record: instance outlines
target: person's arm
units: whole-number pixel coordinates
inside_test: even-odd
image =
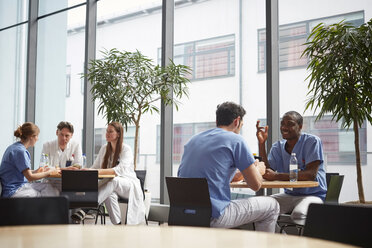
[[[263,178],[262,177],[265,171],[265,164],[262,162],[258,162],[258,160],[255,161],[255,162],[248,167],[242,171],[241,171],[248,186],[250,188],[255,191],[258,191],[261,187]]]
[[[54,175],[60,174],[60,170],[48,168],[49,167],[41,167],[38,169],[33,171],[29,169],[22,171],[23,174],[29,182],[37,180]]]
[[[320,164],[321,163],[320,160],[316,160],[316,161],[311,162],[306,165],[304,170],[298,172],[298,180],[301,181],[314,181],[316,178]]]
[[[266,143],[268,136],[268,131],[269,127],[268,126],[262,127],[259,126],[260,121],[258,120],[256,124],[256,136],[258,141],[259,151],[259,156],[263,157],[262,158],[262,160],[265,164],[267,168],[270,168],[270,163],[269,165],[266,149]]]
[[[114,175],[116,176],[115,170],[112,168],[108,168],[104,169],[98,169],[99,176],[100,175]]]

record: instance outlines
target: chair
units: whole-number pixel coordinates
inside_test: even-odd
[[[169,225],[199,226],[210,227],[211,211],[211,204],[208,186],[206,178],[188,178],[166,177],[166,181],[170,203],[168,222]]]
[[[76,170],[62,170],[62,188],[61,195],[65,195],[69,199],[70,203],[70,208],[95,208],[89,210],[94,210],[98,212],[96,219],[96,224],[97,222],[98,215],[101,215],[101,224],[103,224],[102,215],[103,214],[101,209],[98,205],[98,171],[94,170],[91,171],[87,170],[78,171]]]
[[[128,199],[119,197],[118,200],[121,211],[122,221],[122,223],[126,223],[126,219],[127,209]],[[145,170],[135,170],[136,175],[140,182],[141,188],[145,199],[145,190],[144,185],[147,171]],[[148,223],[147,218],[145,215],[145,219],[147,225]]]
[[[344,175],[339,175],[339,173],[328,173],[326,174],[327,184],[327,193],[325,198],[325,202],[328,203],[338,203],[339,197],[343,182],[344,178]],[[288,214],[281,214],[278,220],[278,224],[279,224],[283,225],[280,227],[280,233],[282,233],[285,228],[290,227],[296,227],[298,230],[298,235],[302,235],[303,230],[305,223],[305,219],[292,219],[290,215]]]
[[[304,229],[304,236],[328,240],[364,247],[372,247],[372,238],[371,231],[372,207],[357,205],[347,205],[343,204],[339,205],[335,204],[310,204]]]
[[[154,204],[151,204],[148,217],[148,221],[158,222],[159,226],[160,225],[163,223],[168,222],[169,212],[170,205],[162,204],[152,203]]]
[[[17,225],[31,225],[54,224],[68,224],[69,222],[68,209],[69,211],[69,203],[67,197],[38,197],[36,198],[0,198],[0,204],[1,208],[0,215],[0,226]]]

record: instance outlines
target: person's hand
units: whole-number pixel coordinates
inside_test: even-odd
[[[263,175],[265,174],[266,167],[264,162],[259,162],[259,160],[256,160],[255,163],[255,165],[260,174]]]
[[[43,167],[39,167],[36,171],[36,173],[45,172],[43,171],[48,171],[49,169],[49,167],[47,166],[41,166]]]
[[[80,169],[74,166],[70,166],[68,167],[62,168],[62,170],[78,170]]]
[[[263,176],[264,179],[267,180],[271,181],[276,180],[276,172],[271,169],[266,169],[265,174]]]
[[[59,168],[49,168],[48,173],[49,171],[49,176],[56,176],[61,174],[61,169]]]
[[[260,121],[258,120],[256,124],[256,135],[259,142],[261,144],[265,143],[268,137],[268,131],[269,127],[268,126],[262,127],[259,126]]]

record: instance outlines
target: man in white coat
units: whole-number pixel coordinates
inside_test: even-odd
[[[49,159],[50,166],[63,168],[68,167],[72,165],[76,165],[83,166],[82,155],[82,151],[81,147],[79,143],[70,139],[73,137],[74,129],[72,124],[66,121],[62,121],[58,124],[56,132],[57,138],[58,139],[44,143],[43,146],[42,153],[47,154]]]

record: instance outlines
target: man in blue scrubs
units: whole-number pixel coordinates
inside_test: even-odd
[[[261,177],[265,172],[265,167],[264,163],[254,159],[252,154],[243,137],[239,135],[243,122],[243,118],[245,111],[241,106],[231,102],[226,102],[219,105],[216,112],[216,128],[202,132],[192,137],[189,142],[185,145],[184,152],[178,172],[178,177],[206,178],[208,183],[212,207],[211,227],[219,227],[232,228],[245,224],[254,222],[256,230],[270,232],[274,232],[277,218],[279,213],[279,205],[276,200],[270,197],[252,197],[247,199],[231,200],[230,193],[230,182],[234,175],[237,168],[241,171],[248,185],[251,189],[256,191],[260,189],[263,178]]]
[[[326,174],[324,169],[323,152],[322,143],[319,137],[314,135],[301,132],[303,123],[303,119],[301,115],[295,111],[291,111],[284,114],[281,121],[280,129],[283,139],[274,143],[268,156],[267,157],[265,145],[268,135],[268,126],[260,128],[258,120],[256,125],[257,131],[256,135],[259,143],[259,153],[267,167],[266,172],[263,176],[264,179],[271,180],[289,181],[289,161],[292,153],[295,153],[298,161],[298,180],[307,181],[315,181],[319,182],[319,187],[301,188],[285,189],[285,193],[271,195],[280,203],[280,213],[291,213],[292,217],[297,219],[306,218],[308,207],[310,203],[323,203],[327,191],[326,180]]]

